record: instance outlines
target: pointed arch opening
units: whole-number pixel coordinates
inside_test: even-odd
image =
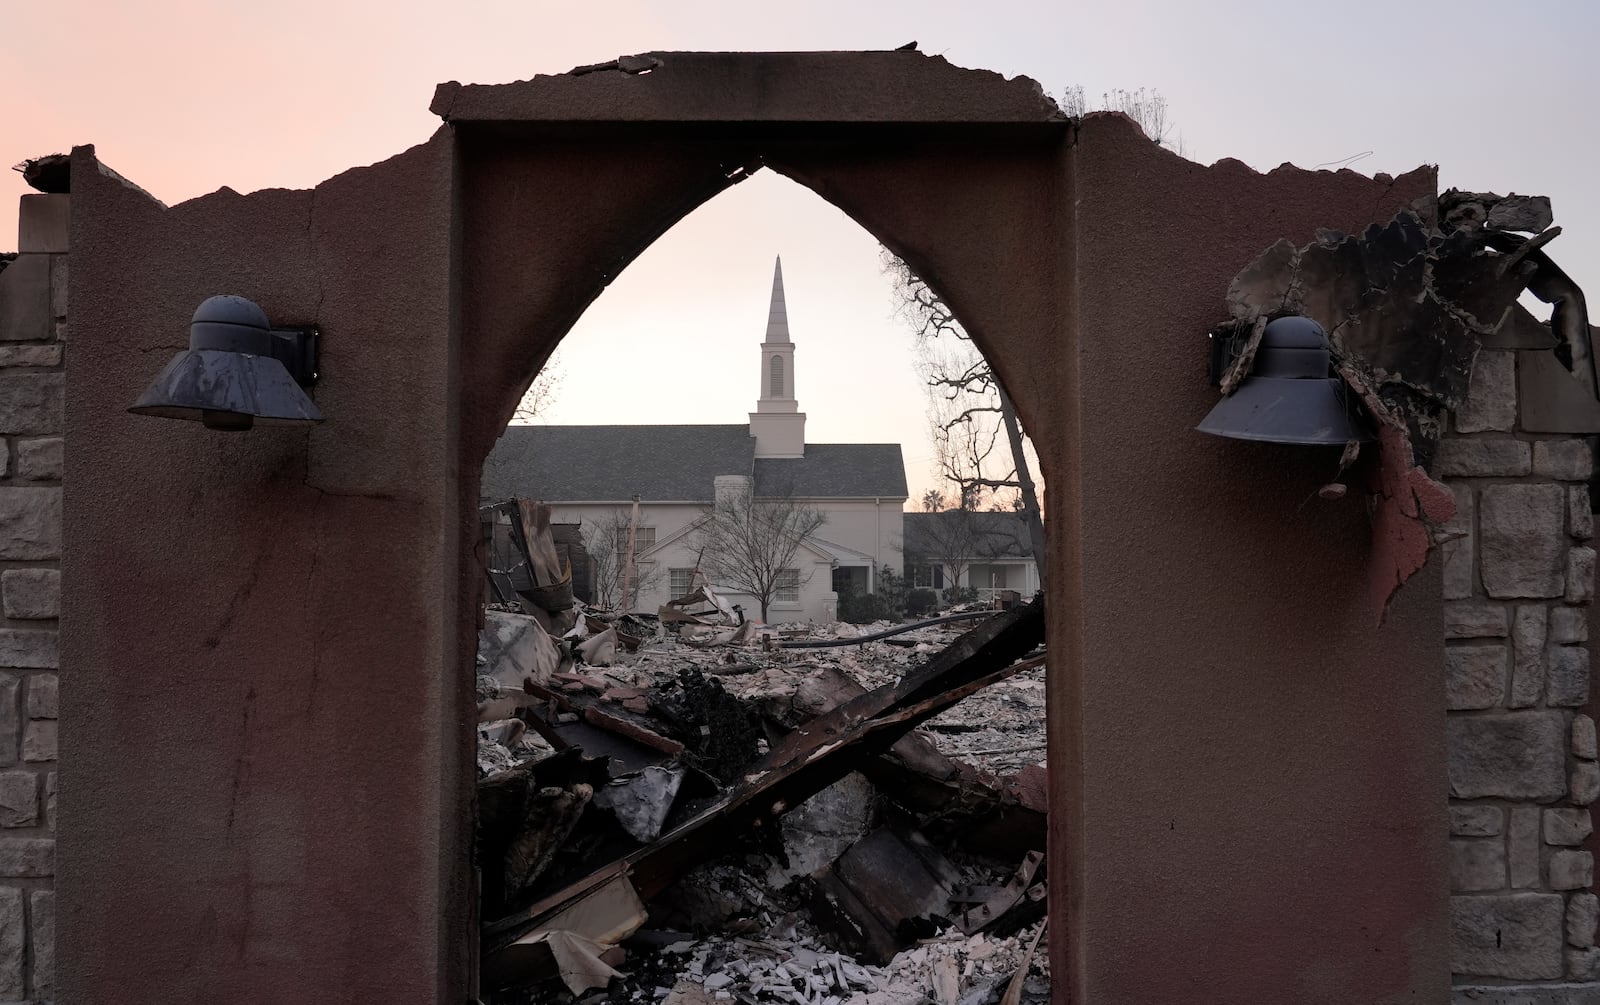
[[[551,674],[588,673],[640,694],[633,720],[683,750],[672,762],[715,776],[712,749],[731,762],[722,788],[705,799],[729,798],[810,713],[774,718],[748,688],[747,668],[766,678],[785,665],[788,641],[820,642],[959,612],[968,620],[920,629],[917,659],[893,642],[853,643],[852,667],[835,685],[862,691],[886,686],[976,625],[1009,618],[1040,589],[1042,573],[999,422],[1001,379],[942,295],[857,220],[796,177],[764,171],[694,208],[643,248],[629,248],[627,268],[606,267],[602,292],[561,309],[581,311],[562,335],[560,386],[539,415],[519,411],[486,454],[478,504],[488,509],[515,497],[548,506],[542,517],[567,538],[558,558],[587,564],[587,577],[572,567],[579,614],[540,613],[503,592],[504,613],[545,619],[548,636],[618,632],[640,643],[600,657],[608,666],[553,664]],[[1047,845],[1045,806],[1030,807],[1032,836],[1018,841],[988,833],[989,809],[1013,801],[1006,784],[934,782],[933,764],[968,762],[984,777],[1042,775],[1046,751],[1045,667],[1037,658],[1020,669],[1005,697],[986,691],[929,714],[946,728],[923,735],[930,775],[875,757],[794,798],[803,821],[809,798],[855,801],[861,828],[840,844],[812,847],[804,830],[777,823],[777,872],[745,876],[778,902],[784,882],[837,862],[896,815],[929,820],[934,845],[987,863],[997,886],[1009,879],[1027,845]],[[680,670],[709,676],[729,701],[761,722],[758,733],[722,748],[654,704],[671,696]],[[565,836],[547,871],[512,890],[498,873],[484,896],[484,923],[492,929],[539,899],[558,895],[600,861],[574,859]],[[729,882],[714,878],[737,865],[705,853],[676,876],[641,879],[638,890],[651,917],[680,918],[688,888]],[[676,665],[661,655],[698,640],[731,657],[741,672],[724,676],[717,664]],[[828,947],[880,962],[888,944],[855,942],[835,921],[821,923]],[[919,344],[926,359],[982,369],[981,379],[934,382],[917,361]],[[553,340],[534,337],[505,350],[528,380]],[[820,687],[839,664],[827,660],[790,675],[796,694]],[[599,808],[578,812],[573,833],[596,827],[617,840],[615,813]],[[764,199],[794,211],[805,233],[760,220]],[[939,302],[946,324],[919,331],[912,308],[922,298]],[[751,571],[749,552],[791,537],[782,559]],[[953,814],[943,807],[943,784],[971,787],[969,807]],[[663,828],[685,825],[704,804],[670,802]],[[805,356],[810,391],[799,401],[792,356]],[[770,293],[761,272],[779,251],[787,260]],[[622,849],[649,858],[651,845],[632,833]],[[966,423],[951,420],[948,397],[962,392]],[[1042,614],[1019,631],[1042,641]],[[978,427],[957,445],[949,431]],[[750,382],[749,355],[765,364]],[[947,484],[964,464],[970,481]]]

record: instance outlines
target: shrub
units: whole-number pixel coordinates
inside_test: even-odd
[[[938,596],[932,589],[920,588],[911,590],[907,596],[905,609],[908,617],[921,617],[935,610],[938,606]]]

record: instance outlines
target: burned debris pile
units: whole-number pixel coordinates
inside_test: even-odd
[[[480,890],[482,998],[489,1002],[772,1002],[972,1005],[1048,998],[1048,974],[1037,944],[1046,904],[1042,602],[865,641],[889,625],[766,626],[747,620],[698,575],[689,593],[651,615],[586,609],[571,593],[573,554],[556,549],[547,508],[515,501],[483,511],[491,537],[489,577],[498,584],[485,615],[478,659],[478,807],[476,857]]]

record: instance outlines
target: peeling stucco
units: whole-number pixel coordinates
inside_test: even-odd
[[[1238,272],[1226,297],[1231,318],[1215,333],[1232,341],[1233,362],[1222,379],[1222,394],[1230,394],[1248,374],[1267,319],[1299,314],[1318,321],[1330,335],[1337,373],[1358,393],[1380,427],[1377,462],[1364,468],[1374,525],[1373,600],[1381,620],[1394,591],[1427,562],[1432,526],[1454,515],[1448,491],[1428,474],[1448,414],[1464,405],[1481,342],[1506,323],[1524,288],[1559,307],[1553,325],[1559,359],[1569,368],[1594,366],[1587,338],[1587,317],[1581,292],[1548,258],[1542,247],[1560,232],[1549,227],[1548,199],[1449,192],[1436,207],[1421,204],[1356,236],[1325,230],[1304,246],[1281,238]],[[1504,227],[1542,230],[1530,238]],[[1443,228],[1431,223],[1443,215]]]

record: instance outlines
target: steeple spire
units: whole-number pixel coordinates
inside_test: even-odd
[[[799,412],[796,390],[795,346],[790,340],[780,257],[775,264],[769,315],[760,355],[760,392],[755,412],[750,413],[750,431],[755,440],[755,457],[798,458],[804,456],[804,413]]]
[[[776,260],[765,341],[769,343],[786,343],[790,341],[787,318],[781,266],[781,255]]]

